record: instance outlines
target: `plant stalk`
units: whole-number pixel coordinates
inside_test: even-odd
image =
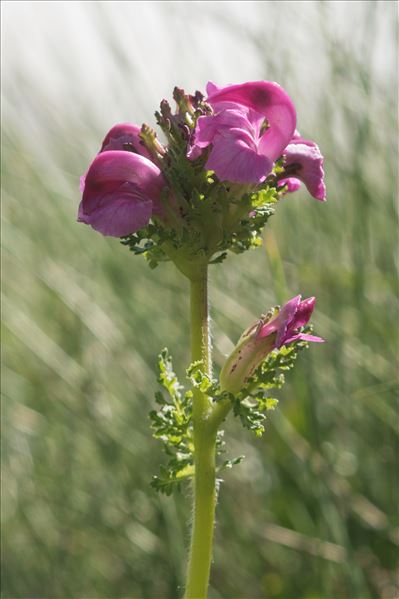
[[[195,388],[193,398],[194,458],[195,471],[194,480],[194,492],[193,523],[186,586],[185,599],[206,599],[209,582],[216,500],[216,484],[215,467],[216,429],[208,425],[206,419],[211,407],[209,398],[198,389]],[[209,330],[208,297],[207,284],[207,267],[204,267],[200,275],[192,279],[190,289],[191,317],[191,349],[192,361],[202,360],[206,373],[211,374],[211,348]]]

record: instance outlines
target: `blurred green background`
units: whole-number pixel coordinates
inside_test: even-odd
[[[170,498],[158,496],[148,484],[163,458],[160,444],[151,438],[147,417],[157,388],[155,367],[158,350],[168,345],[182,379],[189,358],[187,283],[169,264],[153,271],[114,239],[107,239],[76,221],[79,178],[95,155],[106,132],[117,122],[153,123],[153,112],[176,84],[189,90],[204,89],[208,78],[221,85],[255,79],[277,80],[289,93],[297,106],[300,133],[318,142],[325,156],[328,203],[320,205],[303,191],[285,198],[269,224],[264,248],[228,260],[210,271],[215,359],[218,367],[245,326],[271,305],[298,294],[318,296],[314,327],[328,342],[302,354],[260,441],[254,438],[231,417],[226,427],[227,450],[232,456],[246,454],[246,461],[225,474],[218,511],[210,599],[395,599],[399,594],[395,578],[399,539],[397,493],[399,423],[396,412],[398,328],[396,257],[398,241],[396,211],[397,5],[393,2],[74,2],[4,2],[3,7],[3,487],[3,598],[8,599],[176,599],[181,595],[190,522],[189,490]]]

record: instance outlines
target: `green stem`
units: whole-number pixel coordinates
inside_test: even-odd
[[[206,419],[210,409],[210,400],[199,389],[195,389],[193,399],[194,455],[195,474],[194,483],[194,496],[193,523],[190,552],[187,574],[187,579],[185,599],[206,599],[209,580],[211,559],[216,500],[215,452],[216,442],[216,429],[209,427]],[[191,302],[191,339],[192,361],[203,360],[206,372],[211,373],[211,353],[209,328],[207,281],[207,269],[205,266],[200,275],[191,280],[190,296]]]
[[[216,435],[208,433],[204,430],[198,431],[198,427],[194,435],[195,451],[194,511],[193,516],[193,525],[189,560],[187,574],[187,579],[185,599],[206,599],[209,581],[211,560],[216,501],[215,476],[215,455]]]
[[[213,430],[217,431],[223,421],[226,417],[230,411],[232,407],[232,402],[228,399],[224,399],[214,404],[214,405],[208,416],[207,421],[209,427]]]
[[[211,357],[210,334],[208,306],[208,293],[207,266],[203,266],[190,281],[190,308],[191,330],[191,361],[204,360],[204,370],[211,375],[212,366]]]

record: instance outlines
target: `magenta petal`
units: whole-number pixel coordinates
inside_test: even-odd
[[[324,339],[317,336],[306,334],[301,333],[300,336],[301,340],[306,341],[320,343],[324,343],[325,341]]]
[[[106,236],[123,237],[135,232],[148,224],[152,214],[152,201],[141,196],[134,184],[126,183],[114,190],[104,195],[96,208],[88,215],[84,215],[83,222],[90,225],[96,230]]]
[[[133,153],[122,151],[107,151],[97,155],[90,167],[86,175],[85,187],[83,195],[83,201],[86,213],[91,210],[91,204],[96,205],[96,196],[97,192],[101,192],[105,184],[112,183],[120,184],[127,182],[135,184],[142,190],[144,194],[153,199],[158,197],[164,184],[164,180],[158,167],[153,163],[144,157]]]
[[[285,339],[282,345],[288,345],[293,342],[296,341],[304,341],[321,343],[325,342],[325,340],[319,337],[302,333],[298,333],[290,336]]]
[[[298,179],[293,177],[290,177],[285,179],[281,179],[278,183],[278,188],[280,189],[285,186],[287,186],[287,188],[286,192],[288,193],[296,191],[300,188],[302,182]]]
[[[314,141],[308,140],[303,138],[299,131],[296,129],[290,142],[291,143],[299,143],[307,145],[313,147],[317,147],[317,145]]]
[[[142,156],[124,151],[106,151],[97,155],[86,175],[82,201],[79,207],[78,220],[90,225],[105,235],[124,236],[134,232],[148,224],[151,214],[159,209],[160,201],[160,194],[164,185],[164,180],[160,171],[157,166]]]
[[[224,87],[219,89],[211,88],[207,100],[216,110],[218,104],[222,102],[235,102],[240,105],[247,106],[267,119],[269,127],[263,135],[260,142],[259,150],[272,161],[276,160],[282,153],[294,134],[296,123],[296,114],[294,106],[289,96],[276,82],[258,81]]]
[[[298,169],[295,173],[295,177],[303,182],[312,196],[321,201],[326,201],[326,190],[324,182],[324,175],[323,164],[324,160],[318,147],[314,142],[308,142],[305,140],[293,140],[284,151],[286,158],[285,166],[289,167],[291,165],[298,165]]]
[[[206,92],[208,96],[210,96],[220,90],[221,88],[214,83],[210,81],[209,81],[206,86]]]
[[[265,333],[269,334],[273,331],[277,331],[275,346],[278,348],[298,340],[321,342],[325,341],[318,337],[299,332],[299,329],[308,323],[314,308],[316,300],[313,296],[301,301],[301,296],[297,295],[284,305],[281,309],[279,313],[270,323],[266,323],[262,332],[262,337]]]
[[[258,336],[262,338],[266,337],[272,333],[277,331],[276,346],[279,347],[283,344],[282,340],[284,337],[295,316],[301,301],[301,295],[297,295],[286,303],[280,310],[278,314],[271,320],[263,325],[260,330]]]
[[[80,181],[79,186],[80,192],[83,193],[85,185],[85,181],[87,172],[85,174],[80,177]]]
[[[224,109],[216,115],[200,117],[197,122],[195,133],[195,137],[192,145],[187,154],[188,158],[192,160],[197,158],[201,154],[203,149],[212,144],[215,138],[219,134],[227,134],[233,129],[238,129],[242,130],[242,135],[251,137],[248,142],[251,146],[255,146],[255,142],[256,130],[247,117],[248,109],[239,110],[235,107],[234,109],[230,108]]]
[[[207,146],[208,144],[203,145],[202,148],[200,144],[196,145],[192,145],[189,149],[187,153],[187,157],[191,160],[194,160],[200,157],[203,151],[203,148]]]
[[[302,301],[299,305],[296,312],[294,317],[291,323],[291,329],[298,329],[306,325],[310,319],[312,313],[316,302],[316,297],[311,297]]]
[[[218,178],[222,181],[229,181],[239,183],[258,183],[264,180],[271,171],[273,164],[264,155],[259,155],[251,137],[247,132],[239,129],[231,129],[230,131],[220,133],[215,137],[210,155],[206,164],[207,169],[215,171]]]
[[[223,131],[228,131],[232,129],[241,129],[249,132],[253,136],[255,133],[245,113],[235,109],[222,110],[222,111],[215,115],[209,116],[203,116],[198,119],[195,131],[195,144],[193,145],[203,148],[212,143],[216,135]]]
[[[279,345],[276,344],[277,348],[279,348],[285,345],[290,345],[288,344],[295,342],[293,341],[298,341],[302,339],[302,335],[299,333],[295,333],[297,334],[286,335],[286,336],[283,340],[283,342]]]
[[[140,135],[141,128],[131,123],[120,123],[111,128],[104,139],[102,145],[100,152],[116,150],[126,150],[126,145],[128,145],[131,151],[147,158],[151,159],[150,154],[141,142]]]
[[[277,333],[276,342],[276,346],[279,347],[285,343],[285,340],[290,330],[299,306],[301,301],[301,295],[297,295],[286,303],[282,308],[279,313],[276,319],[279,325]]]

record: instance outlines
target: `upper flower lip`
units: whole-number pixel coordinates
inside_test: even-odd
[[[103,140],[100,152],[116,150],[124,150],[128,149],[133,152],[141,155],[151,160],[150,154],[142,143],[140,137],[141,127],[128,122],[123,123],[118,123],[112,127]]]
[[[152,162],[143,156],[126,151],[116,150],[109,150],[98,154],[91,165],[86,175],[82,200],[79,207],[78,220],[90,225],[95,229],[105,235],[120,237],[133,233],[147,224],[153,213],[161,214],[160,195],[165,183],[160,169]]]
[[[279,348],[296,340],[305,340],[317,342],[324,342],[322,338],[317,337],[300,332],[300,329],[308,323],[312,314],[316,302],[316,298],[312,297],[302,300],[301,295],[297,295],[286,303],[281,309],[276,316],[262,325],[257,332],[258,339],[265,338],[274,333],[276,333],[275,347]]]
[[[219,88],[211,82],[207,85],[208,101],[215,114],[208,116],[202,116],[198,119],[193,143],[188,153],[189,158],[194,159],[200,154],[202,149],[211,145],[211,150],[205,167],[214,171],[219,179],[240,183],[256,184],[262,182],[271,171],[275,160],[279,158],[295,132],[296,116],[294,105],[288,95],[276,82],[256,81]]]
[[[283,172],[278,179],[279,187],[287,185],[287,191],[294,191],[299,188],[301,181],[305,184],[310,194],[320,201],[326,201],[326,190],[324,182],[323,157],[317,145],[312,141],[303,138],[296,129],[296,114],[294,106],[289,96],[283,88],[275,82],[263,81],[255,81],[246,83],[219,87],[210,81],[207,86],[207,103],[213,108],[213,114],[200,117],[197,122],[193,140],[188,152],[188,157],[195,160],[207,146],[211,146],[205,167],[214,171],[219,179],[238,183],[255,184],[263,182],[273,169],[273,163],[280,157],[285,156],[286,177]]]
[[[141,127],[127,122],[114,125],[104,138],[101,148],[85,175],[81,177],[80,185],[83,196],[78,211],[78,221],[89,224],[96,230],[105,235],[121,237],[131,234],[148,224],[153,213],[162,216],[163,210],[160,201],[160,194],[166,182],[159,168],[151,159],[151,155],[141,141]]]
[[[89,202],[89,189],[99,189],[103,183],[114,182],[127,182],[135,184],[141,188],[145,188],[149,193],[159,189],[159,183],[158,178],[160,174],[159,168],[153,163],[141,155],[133,154],[129,152],[116,150],[102,153],[97,156],[91,165],[87,173],[85,190],[83,194],[83,200]]]
[[[151,160],[150,154],[143,144],[142,144],[140,136],[141,128],[138,126],[128,122],[116,124],[109,130],[104,139],[98,154],[109,151],[129,151],[141,155],[150,160]],[[84,191],[85,183],[87,172],[80,177],[80,190],[82,194]]]
[[[294,134],[296,125],[296,112],[293,102],[285,90],[278,83],[267,81],[254,81],[241,84],[230,85],[220,89],[210,81],[207,86],[208,95],[207,102],[217,109],[217,105],[222,102],[231,102],[251,109],[268,121],[269,128],[262,135],[259,148],[269,159],[274,161],[282,154],[284,149],[292,138]]]

